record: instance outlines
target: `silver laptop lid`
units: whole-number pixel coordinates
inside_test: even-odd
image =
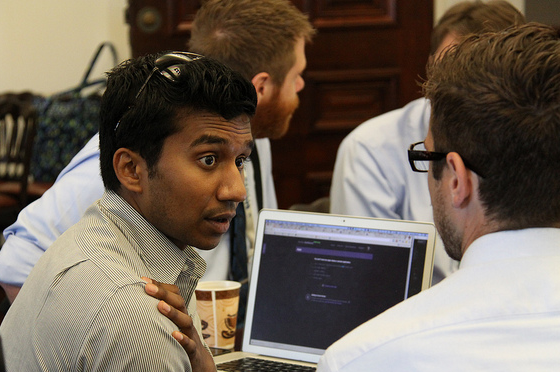
[[[429,287],[431,283],[435,237],[435,226],[430,223],[366,218],[317,213],[276,210],[263,210],[259,213],[243,343],[243,351],[288,359],[317,362],[328,346],[354,328],[403,300]]]

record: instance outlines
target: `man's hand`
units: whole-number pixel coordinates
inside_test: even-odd
[[[158,310],[172,321],[179,327],[180,331],[174,331],[172,335],[182,346],[187,353],[191,362],[192,372],[216,372],[216,367],[212,356],[204,346],[194,325],[192,319],[187,313],[185,302],[180,294],[177,286],[170,284],[160,283],[149,278],[142,277],[147,283],[145,287],[146,293],[155,298],[162,300],[158,304]]]

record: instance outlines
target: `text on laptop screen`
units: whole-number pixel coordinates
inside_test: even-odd
[[[354,328],[421,290],[428,234],[307,223],[266,220],[260,259],[251,333],[251,344],[293,348],[300,351],[322,354],[327,347]],[[298,345],[293,346],[294,340],[298,340]]]

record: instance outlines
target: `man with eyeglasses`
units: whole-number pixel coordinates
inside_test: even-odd
[[[7,369],[11,371],[155,371],[215,371],[212,356],[203,344],[193,293],[206,268],[206,263],[193,247],[203,250],[213,249],[227,231],[239,205],[246,197],[243,172],[245,163],[254,146],[250,123],[256,109],[257,95],[251,82],[220,62],[191,53],[177,52],[157,56],[153,55],[127,61],[109,72],[107,88],[102,99],[99,138],[101,171],[105,192],[85,213],[82,219],[58,238],[36,264],[2,323],[0,333],[4,345]],[[192,319],[185,335],[177,332],[174,324],[157,311],[165,312],[165,304],[147,295],[144,286],[151,280],[175,284],[187,304],[186,310]]]
[[[338,214],[360,215],[370,217],[424,221],[433,221],[426,179],[423,174],[411,174],[406,163],[406,153],[402,148],[425,137],[427,132],[430,115],[430,103],[424,98],[420,98],[399,109],[371,119],[360,125],[344,139],[339,148],[334,169],[331,190],[331,212]],[[485,2],[477,1],[463,1],[448,9],[439,20],[432,33],[431,59],[437,59],[441,52],[467,34],[501,30],[515,24],[525,23],[524,16],[513,6],[505,0]],[[445,255],[442,242],[437,241],[432,284],[437,283],[456,270],[457,265]]]
[[[560,235],[560,108],[560,33],[552,27],[532,23],[500,32],[470,36],[444,54],[439,62],[431,65],[423,90],[432,107],[429,131],[424,142],[426,148],[418,151],[418,144],[412,144],[408,154],[413,171],[426,170],[435,223],[450,257],[460,261],[460,268],[439,284],[399,304],[360,326],[330,347],[319,363],[318,372],[380,370],[417,371],[557,371],[560,362]]]

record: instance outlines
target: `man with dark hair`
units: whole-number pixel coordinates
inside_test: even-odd
[[[256,89],[258,98],[258,106],[251,124],[255,145],[251,161],[247,163],[245,178],[247,198],[239,212],[247,215],[245,230],[247,235],[233,241],[236,236],[228,232],[215,250],[199,252],[209,264],[204,280],[234,279],[244,282],[242,295],[246,293],[247,281],[258,211],[262,208],[278,208],[272,175],[272,164],[269,138],[279,138],[286,133],[291,117],[299,102],[297,94],[305,86],[301,75],[306,66],[304,48],[315,32],[307,17],[287,0],[208,0],[203,3],[194,20],[190,46],[192,50],[225,63],[251,81]],[[4,231],[6,241],[0,252],[0,282],[12,302],[35,263],[58,236],[79,220],[88,206],[102,196],[103,190],[99,169],[98,137],[96,135],[60,174],[56,182],[42,197],[21,212],[16,223]],[[239,247],[246,237],[245,247]],[[232,273],[231,267],[237,268],[236,273]]]
[[[228,229],[237,207],[246,197],[243,176],[244,165],[253,147],[250,122],[256,107],[256,91],[248,80],[219,62],[191,53],[176,52],[130,60],[110,71],[101,106],[100,145],[101,172],[106,191],[101,198],[88,209],[82,219],[58,238],[37,263],[0,327],[8,369],[14,371],[183,371],[191,369],[190,356],[172,336],[175,326],[158,312],[158,301],[144,293],[145,277],[176,285],[184,299],[196,330],[200,333],[200,323],[192,296],[198,281],[204,273],[207,265],[192,247],[207,250],[214,248]],[[211,354],[202,347],[201,337],[194,332],[189,336],[197,345],[192,367],[207,366],[214,370]]]
[[[427,135],[430,111],[429,102],[423,97],[408,104],[404,107],[366,121],[358,127],[344,139],[339,148],[334,169],[331,192],[331,212],[339,214],[359,215],[372,217],[421,221],[433,221],[426,179],[423,174],[411,174],[406,165],[406,153],[401,149],[412,142],[420,141]],[[431,60],[437,58],[445,48],[457,42],[461,37],[473,33],[477,34],[487,31],[496,31],[525,22],[524,16],[507,1],[500,0],[487,2],[475,1],[463,1],[449,8],[436,24],[432,33]],[[435,284],[456,270],[457,265],[445,254],[442,243],[438,242],[436,249],[433,282]]]
[[[437,63],[431,65],[423,91],[431,103],[432,113],[424,150],[418,151],[414,143],[409,150],[409,162],[415,172],[426,169],[435,223],[450,256],[461,261],[459,270],[437,285],[403,302],[352,331],[330,347],[319,363],[318,371],[362,371],[371,369],[409,371],[557,371],[560,363],[560,278],[557,271],[560,264],[560,187],[560,89],[560,34],[552,28],[537,24],[528,24],[501,32],[469,36],[457,46],[448,50]]]

